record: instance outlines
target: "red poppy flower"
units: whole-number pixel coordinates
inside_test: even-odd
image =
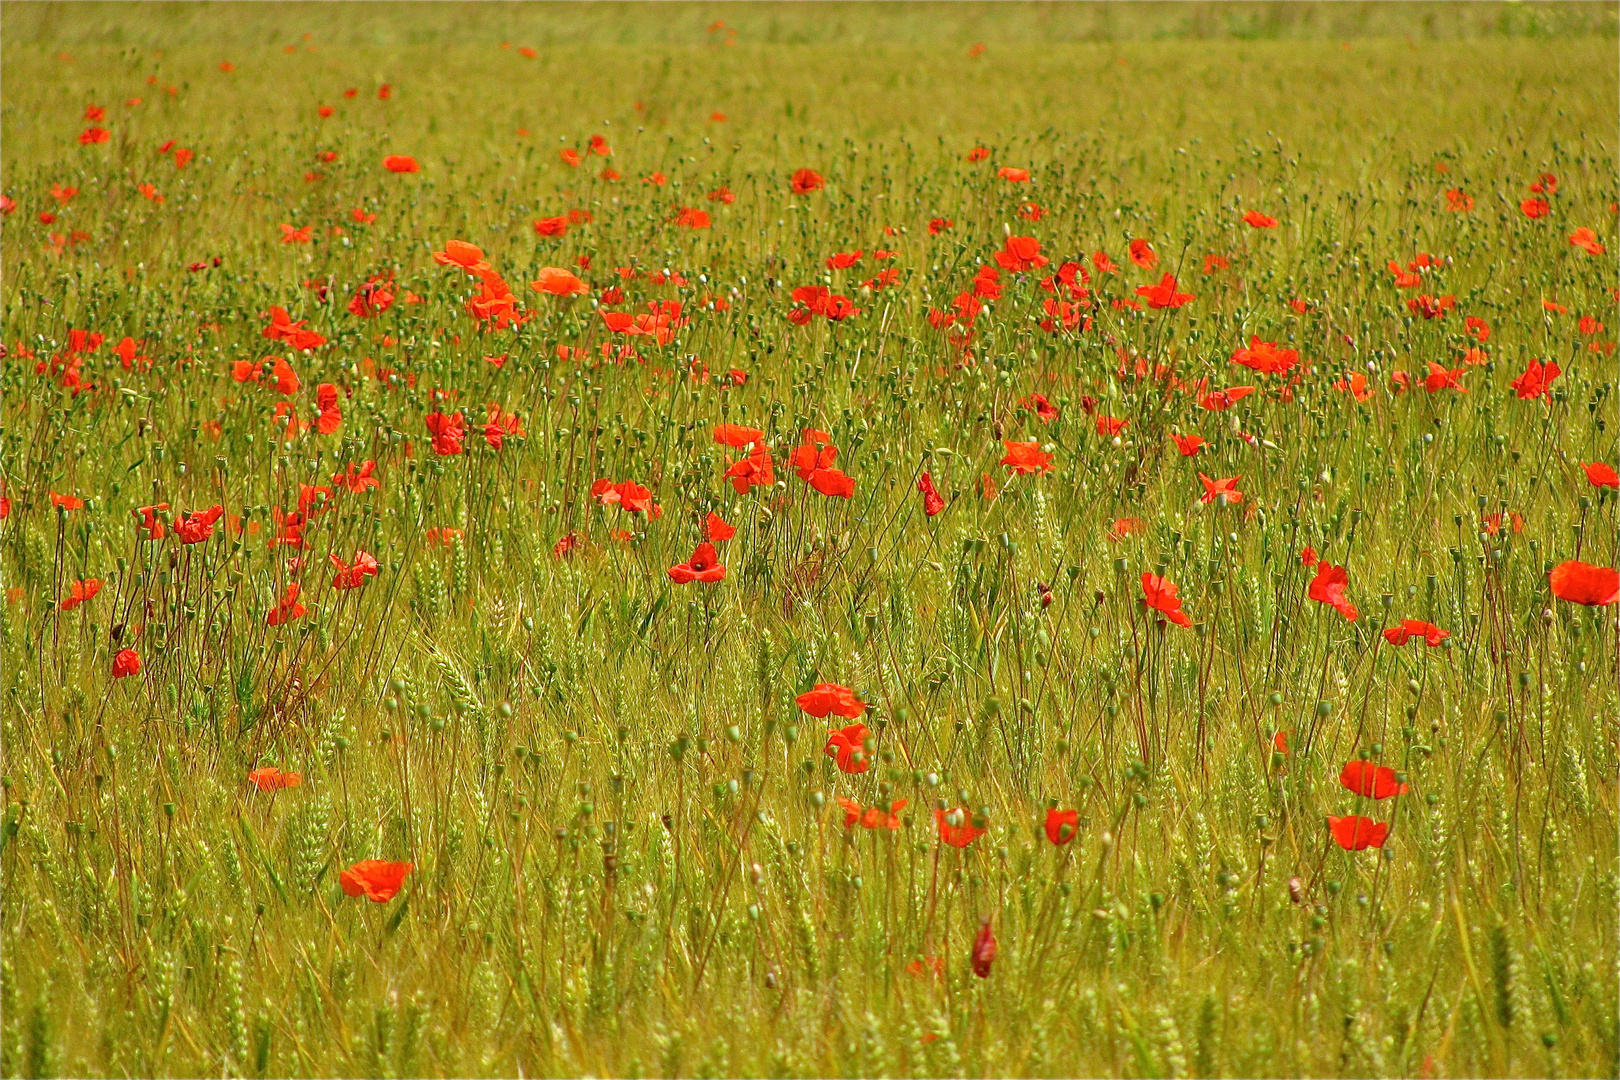
[[[1170,437],[1176,444],[1181,455],[1185,457],[1190,457],[1199,454],[1207,443],[1198,435],[1182,435],[1171,432]]]
[[[1035,237],[1018,237],[1008,236],[1005,241],[1003,249],[994,253],[994,260],[1002,268],[1011,272],[1026,272],[1048,265],[1049,259],[1040,254],[1040,243]]]
[[[71,511],[83,508],[85,504],[83,499],[76,496],[62,495],[52,491],[50,495],[52,505],[66,511]]]
[[[536,220],[532,223],[535,233],[540,236],[559,237],[566,234],[569,223],[566,216],[555,216]]]
[[[1407,306],[1414,315],[1421,315],[1425,320],[1443,319],[1455,305],[1455,297],[1449,293],[1438,298],[1425,294],[1409,300]]]
[[[735,202],[736,194],[723,184],[721,187],[709,193],[706,197],[708,201],[726,204],[731,204]]]
[[[138,527],[139,532],[147,538],[153,540],[162,539],[167,533],[164,522],[158,517],[159,512],[166,511],[170,508],[167,502],[138,508],[134,512],[136,516],[142,518],[141,523]]]
[[[677,225],[688,228],[695,229],[711,228],[712,220],[708,212],[699,208],[683,207],[678,210],[674,220]]]
[[[1051,843],[1058,846],[1067,845],[1077,833],[1079,822],[1078,810],[1073,809],[1067,810],[1053,808],[1048,810],[1044,824],[1045,834]]]
[[[804,195],[822,189],[825,185],[825,180],[819,173],[807,168],[800,168],[791,175],[791,189],[795,194]]]
[[[1534,220],[1547,216],[1551,210],[1551,205],[1546,199],[1536,198],[1526,198],[1520,204],[1521,212],[1528,218]]]
[[[1041,450],[1038,440],[1031,440],[1027,442],[1011,441],[1004,441],[1006,453],[999,463],[1008,466],[1013,474],[1020,475],[1048,472],[1054,468],[1052,456]]]
[[[831,497],[852,498],[855,491],[855,479],[835,468],[819,468],[812,471],[806,479],[812,488],[823,495]]]
[[[383,159],[383,165],[387,171],[398,174],[409,173],[416,173],[420,172],[420,166],[414,157],[403,155],[389,155]]]
[[[650,490],[634,481],[623,481],[616,484],[605,478],[593,482],[590,495],[604,506],[617,505],[623,510],[630,513],[648,513],[654,509]]]
[[[132,649],[124,648],[115,655],[112,666],[112,674],[115,679],[138,674],[141,669],[141,662],[138,654]]]
[[[716,443],[739,448],[764,441],[764,432],[756,428],[732,424],[719,424],[713,428],[713,439]]]
[[[775,483],[773,460],[767,449],[761,444],[750,452],[749,456],[731,464],[722,476],[731,480],[734,488],[738,494],[746,494],[755,486],[769,486]]]
[[[261,334],[267,339],[284,341],[293,348],[302,351],[307,351],[326,344],[327,339],[318,333],[307,329],[304,324],[307,320],[292,321],[286,309],[273,305],[269,310],[270,324],[262,329]]]
[[[224,513],[223,507],[218,504],[206,510],[194,512],[180,517],[175,521],[175,532],[182,544],[193,544],[205,541],[211,537],[214,525]]]
[[[918,489],[923,495],[923,506],[925,515],[929,517],[935,516],[945,508],[946,503],[933,484],[930,473],[926,471],[921,475],[917,485]]]
[[[1198,476],[1205,490],[1199,501],[1204,504],[1213,504],[1224,496],[1226,505],[1236,505],[1242,502],[1243,494],[1236,486],[1242,476],[1214,480],[1200,472]]]
[[[1303,566],[1310,567],[1314,566],[1318,560],[1317,553],[1312,546],[1307,546],[1301,550],[1300,559]]]
[[[1581,249],[1592,255],[1602,255],[1606,253],[1606,247],[1598,241],[1595,231],[1588,227],[1579,227],[1571,234],[1568,239],[1570,245]]]
[[[712,543],[705,541],[698,544],[687,561],[668,568],[668,574],[671,580],[678,584],[685,584],[693,582],[708,583],[715,583],[723,580],[726,574],[726,568],[718,563],[718,554]]]
[[[1110,541],[1117,543],[1131,535],[1140,534],[1145,531],[1145,524],[1141,519],[1130,517],[1114,520],[1108,528],[1107,535]]]
[[[1376,800],[1380,800],[1409,792],[1409,786],[1396,780],[1394,768],[1378,765],[1368,761],[1355,759],[1346,763],[1339,777],[1340,784],[1352,792],[1363,797],[1370,796]]]
[[[976,826],[971,813],[963,808],[957,807],[949,810],[937,809],[934,812],[941,840],[948,845],[959,848],[965,848],[976,838],[985,833],[987,829]]]
[[[844,811],[844,827],[848,828],[858,823],[864,828],[870,830],[881,828],[886,828],[891,831],[898,831],[904,824],[898,813],[908,805],[908,800],[897,800],[887,807],[875,806],[863,809],[855,800],[840,796],[837,801]]]
[[[1183,612],[1178,594],[1178,586],[1166,578],[1144,571],[1141,580],[1145,603],[1151,609],[1161,612],[1167,620],[1183,628],[1192,626],[1190,618]]]
[[[1176,309],[1196,299],[1196,294],[1177,292],[1177,279],[1171,273],[1165,273],[1158,284],[1138,286],[1135,291],[1136,295],[1144,297],[1148,302],[1149,307],[1156,309]]]
[[[929,222],[927,227],[930,235],[937,235],[952,228],[954,223],[951,219],[943,218],[933,218]]]
[[[1129,243],[1129,256],[1132,262],[1143,269],[1152,269],[1158,264],[1158,256],[1146,239],[1135,239]]]
[[[434,453],[443,456],[457,455],[463,452],[463,442],[467,434],[466,421],[463,413],[458,411],[448,417],[439,410],[425,416],[425,424],[431,436],[431,443]]]
[[[1529,361],[1525,372],[1510,382],[1516,397],[1523,400],[1532,400],[1542,397],[1551,398],[1551,384],[1562,372],[1555,360],[1544,363],[1534,357]]]
[[[1604,462],[1595,462],[1581,465],[1590,484],[1596,487],[1620,488],[1620,476],[1613,467]]]
[[[375,460],[367,460],[358,470],[351,462],[345,472],[333,474],[331,479],[334,485],[340,485],[352,493],[360,493],[370,488],[380,488],[380,481],[373,476],[376,465]]]
[[[247,780],[262,792],[271,792],[287,788],[300,786],[302,782],[301,774],[293,772],[285,772],[274,766],[267,766],[251,771],[247,776]]]
[[[1201,408],[1212,411],[1225,411],[1256,390],[1253,386],[1228,387],[1224,390],[1200,394],[1197,401]],[[1200,380],[1199,386],[1203,386],[1204,380]]]
[[[1348,583],[1347,569],[1343,566],[1333,565],[1324,559],[1317,564],[1317,572],[1308,589],[1308,598],[1331,606],[1348,621],[1355,621],[1358,616],[1357,610],[1344,594]]]
[[[870,762],[866,755],[865,744],[870,734],[864,723],[856,723],[829,733],[823,752],[835,759],[839,770],[847,774],[861,774],[870,770]]]
[[[1474,208],[1475,202],[1473,198],[1460,189],[1448,189],[1445,193],[1447,201],[1447,211],[1452,212],[1469,212]]]
[[[90,145],[108,143],[111,137],[107,129],[96,126],[89,126],[79,135],[78,140],[81,145]]]
[[[337,571],[332,581],[332,588],[342,590],[351,590],[359,588],[363,585],[367,576],[376,576],[379,572],[379,562],[370,554],[362,550],[357,550],[352,565],[347,564],[335,554],[329,554],[329,561]]]
[[[1106,438],[1112,438],[1120,435],[1129,425],[1129,421],[1104,415],[1096,417],[1095,428],[1099,437]]]
[[[1458,381],[1459,377],[1467,373],[1467,367],[1451,370],[1433,361],[1428,362],[1429,373],[1424,382],[1425,389],[1432,394],[1448,388],[1466,393],[1468,389]]]
[[[1558,564],[1549,574],[1549,584],[1554,595],[1560,599],[1588,606],[1606,606],[1620,601],[1620,571],[1574,560]]]
[[[991,972],[992,964],[997,954],[997,942],[992,932],[990,919],[985,917],[974,942],[971,954],[971,965],[975,975],[981,978],[988,978]]]
[[[1253,228],[1274,228],[1278,223],[1277,219],[1251,209],[1244,216],[1244,221]]]
[[[1382,848],[1387,837],[1389,828],[1387,823],[1374,821],[1368,818],[1353,815],[1342,817],[1328,817],[1327,821],[1334,840],[1344,849],[1357,851],[1369,848]]]
[[[966,156],[966,160],[971,163],[987,159],[990,155],[990,151],[986,148],[982,147],[975,147],[968,152]]]
[[[1296,349],[1278,349],[1276,342],[1262,342],[1258,336],[1251,336],[1248,348],[1238,348],[1231,358],[1233,362],[1265,374],[1284,374],[1299,363],[1299,355]]]
[[[339,880],[344,893],[351,897],[364,896],[373,902],[384,903],[393,898],[400,890],[405,878],[415,868],[411,862],[392,862],[381,860],[363,860],[352,865],[341,872]]]
[[[590,291],[590,287],[574,273],[564,268],[552,267],[542,267],[538,272],[537,279],[529,284],[533,291],[560,297],[584,295]]]
[[[728,541],[736,535],[736,527],[728,523],[717,513],[710,511],[705,520],[705,532],[708,540],[715,543]]]
[[[852,720],[862,716],[867,705],[853,694],[851,688],[835,683],[818,683],[810,690],[797,696],[796,703],[806,713],[817,718],[824,718],[831,713]]]
[[[1034,393],[1020,401],[1020,406],[1034,412],[1043,423],[1050,423],[1061,415],[1059,409],[1051,403],[1044,394]]]
[[[1383,630],[1383,636],[1391,645],[1402,646],[1411,638],[1416,637],[1424,641],[1430,646],[1436,646],[1450,636],[1449,632],[1427,622],[1409,619],[1404,621],[1398,626],[1390,627]]]
[[[100,579],[76,579],[72,584],[70,594],[59,602],[58,607],[63,612],[71,611],[78,606],[94,598],[104,585]]]
[[[292,582],[286,588],[284,595],[277,605],[267,613],[266,622],[269,626],[275,627],[307,614],[307,609],[298,599],[301,592],[301,585]]]
[[[847,269],[857,264],[863,255],[862,249],[851,252],[841,252],[832,254],[826,261],[827,269],[836,270]]]
[[[490,264],[486,262],[482,250],[473,244],[458,240],[446,241],[445,250],[432,252],[432,258],[440,265],[455,265],[474,275],[491,269]]]
[[[1007,166],[998,168],[997,177],[1012,183],[1023,183],[1030,181],[1030,172],[1026,169]]]

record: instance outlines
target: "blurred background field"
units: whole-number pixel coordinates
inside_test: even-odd
[[[1616,565],[1616,500],[1580,464],[1615,460],[1616,4],[9,4],[0,5],[3,343],[0,774],[0,1073],[6,1075],[1122,1075],[1613,1076],[1616,1068],[1617,667],[1614,611],[1553,601],[1545,570],[1566,558]],[[1014,276],[965,351],[929,324],[1012,234],[1037,236],[1052,265]],[[842,773],[794,696],[823,680],[852,686],[871,706],[873,769]],[[277,440],[271,391],[230,374],[267,354],[291,358],[303,415],[319,382],[340,388],[341,429]],[[431,259],[452,238],[478,243],[533,317],[516,330],[480,330],[464,309],[469,279]],[[374,459],[382,489],[335,499],[298,567],[265,543],[308,487]],[[615,364],[596,302],[625,312],[672,299],[693,319],[676,340]],[[737,496],[709,431],[724,420],[766,430],[782,485]],[[1054,334],[1038,279],[1069,259],[1095,271],[1094,330]],[[137,509],[156,502],[241,516],[198,547],[132,538]],[[784,460],[806,426],[830,432],[857,498],[811,495]],[[720,585],[672,585],[712,509],[738,528]],[[1358,623],[1307,601],[1303,546],[1348,566]],[[402,893],[383,906],[345,895],[339,871],[370,857],[414,862]],[[1404,773],[1413,791],[1376,807],[1339,787],[1340,766],[1363,753]],[[1254,334],[1300,351],[1306,370],[1285,388],[1228,360]],[[445,389],[475,422],[465,455],[432,457],[423,420]],[[859,317],[793,325],[791,289],[816,283],[851,295]],[[1175,579],[1195,627],[1156,624],[1136,602],[1145,570]],[[665,513],[650,522],[592,502],[595,478],[646,482]],[[1323,820],[1356,811],[1393,823],[1386,849],[1340,851]],[[1162,363],[1185,382],[1263,387],[1226,413],[1153,384]],[[383,564],[362,591],[335,599],[325,558],[362,546]],[[73,328],[106,334],[78,394],[54,378]],[[908,803],[898,830],[846,828],[837,798]],[[894,250],[892,288],[825,266],[834,251]],[[348,314],[349,297],[374,275],[393,275],[401,301],[373,321]],[[331,342],[294,353],[261,335],[275,304]],[[1449,628],[1444,648],[1388,646],[1377,631],[1407,617]],[[1198,300],[1174,313],[1128,307],[1166,269]],[[528,435],[495,452],[477,432],[487,401],[519,414]],[[1010,478],[1005,440],[1053,445],[1051,475]],[[988,827],[968,848],[942,846],[931,811],[943,804]],[[526,286],[546,266],[577,270],[593,294],[561,302]],[[1564,367],[1547,400],[1518,400],[1509,382],[1541,358]],[[1197,473],[1242,479],[1243,505],[1202,506]],[[1038,827],[1050,804],[1078,810],[1077,838],[1056,848]],[[971,944],[987,916],[1001,945],[988,979],[972,973]],[[264,616],[296,580],[312,611],[277,629]],[[1467,393],[1421,389],[1428,363],[1461,370]],[[1430,254],[1421,289],[1397,288],[1387,267]],[[304,778],[272,795],[244,778],[272,764]],[[915,482],[927,468],[950,506],[925,519]],[[144,671],[114,681],[111,654],[134,642]],[[97,600],[62,610],[72,580],[105,580]],[[81,144],[87,105],[105,108],[106,143]],[[1456,300],[1443,319],[1407,306],[1418,291]],[[1038,391],[1062,411],[1049,425],[1018,404]],[[151,363],[122,366],[110,347],[127,334]],[[1210,440],[1199,458],[1177,456],[1170,430]],[[795,196],[787,177],[808,166],[827,187]],[[1138,237],[1159,251],[1151,273],[1125,258]],[[1520,208],[1554,174],[1547,218]],[[1608,248],[1590,257],[1566,239],[1583,226]],[[384,172],[383,155],[411,154],[420,173]],[[712,214],[711,229],[678,227],[682,207]],[[1363,401],[1335,384],[1360,372],[1374,389]],[[1116,443],[1091,412],[1130,420]]]

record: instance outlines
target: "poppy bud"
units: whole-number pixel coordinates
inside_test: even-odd
[[[1301,878],[1297,876],[1289,877],[1287,884],[1290,901],[1296,904],[1301,902],[1303,898],[1303,883]]]

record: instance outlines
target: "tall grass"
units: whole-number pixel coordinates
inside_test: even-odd
[[[1338,8],[674,8],[4,7],[4,276],[3,782],[0,1072],[8,1075],[1613,1075],[1616,1065],[1617,665],[1615,611],[1553,600],[1545,572],[1566,558],[1616,566],[1616,500],[1579,466],[1614,459],[1615,80],[1612,8],[1370,7],[1383,36],[1341,40]],[[546,265],[625,291],[621,312],[680,298],[691,321],[670,344],[608,335],[591,296],[562,302],[523,287]],[[1012,234],[1037,236],[1050,266],[1003,280],[966,353],[930,324]],[[429,257],[453,238],[478,243],[533,317],[516,330],[482,331],[464,310],[471,279]],[[794,703],[815,682],[841,682],[870,704],[871,771],[850,776],[822,751],[830,727]],[[278,440],[273,388],[232,380],[233,361],[289,358],[304,420],[323,381],[341,389],[339,430]],[[300,551],[266,546],[305,486],[371,458],[381,489],[333,493]],[[722,421],[765,429],[780,482],[740,497],[710,430]],[[1094,273],[1090,331],[1047,333],[1039,279],[1074,258]],[[847,502],[813,493],[785,461],[806,426],[828,432],[857,491]],[[721,584],[672,584],[712,509],[736,526]],[[345,895],[339,873],[363,858],[414,862],[401,894],[383,905]],[[198,545],[137,532],[139,506],[234,514]],[[1356,622],[1309,598],[1305,546],[1348,569]],[[1411,791],[1375,805],[1336,779],[1358,755],[1399,770]],[[1252,334],[1301,352],[1298,380],[1256,375],[1228,359]],[[852,297],[860,316],[792,324],[790,290],[821,283]],[[651,521],[590,498],[597,478],[645,483],[663,511]],[[75,395],[52,368],[74,328],[106,334]],[[1392,825],[1383,848],[1342,851],[1324,820],[1358,812]],[[471,414],[466,453],[433,455],[423,417],[438,406]],[[1176,581],[1192,626],[1169,625],[1139,604],[1144,571]],[[1117,307],[1168,268],[1197,300],[1175,311]],[[837,799],[907,803],[900,829],[846,829]],[[260,335],[275,304],[331,341],[299,353]],[[362,281],[392,271],[400,299],[376,320],[344,310]],[[1548,400],[1517,400],[1508,385],[1536,357],[1563,367]],[[527,435],[493,451],[477,430],[489,401],[519,415]],[[1050,445],[1051,474],[1010,477],[1004,440]],[[1378,631],[1410,618],[1450,630],[1440,647],[1390,645]],[[359,591],[331,590],[328,553],[382,563]],[[988,828],[965,849],[940,843],[939,806]],[[1531,221],[1518,206],[1542,172],[1559,177],[1550,217]],[[1241,478],[1242,503],[1202,505],[1198,474]],[[1055,847],[1040,828],[1049,805],[1079,811],[1076,839]],[[1385,264],[1440,255],[1420,289],[1397,289]],[[1466,393],[1422,389],[1430,361],[1466,368]],[[303,775],[301,786],[263,793],[246,776],[270,764]],[[272,628],[265,615],[297,581],[309,614]],[[596,133],[614,152],[570,169],[557,154]],[[110,142],[80,146],[85,105],[105,105]],[[1223,413],[1186,388],[1261,387]],[[985,918],[1000,946],[986,978],[970,962]],[[544,238],[530,224],[575,208],[593,219]],[[949,505],[928,519],[915,483],[927,469]],[[1125,258],[1130,239],[1151,239],[1162,265],[1149,273]],[[802,166],[826,175],[826,189],[795,197],[787,177]],[[1457,300],[1438,320],[1407,307],[1419,291]],[[153,363],[125,369],[110,349],[127,334]],[[91,602],[61,610],[80,578],[107,582]],[[1046,425],[1019,403],[1038,391],[1062,413]],[[1589,257],[1565,238],[1585,225],[1609,250]],[[139,676],[111,677],[120,647],[141,653]],[[1375,391],[1362,402],[1332,384],[1358,371]],[[1181,458],[1169,431],[1207,438],[1203,455]],[[680,206],[709,210],[712,229],[675,226]],[[385,173],[384,154],[415,155],[420,174]],[[313,227],[311,244],[282,244],[281,223]],[[1102,436],[1085,402],[1130,426]],[[827,256],[860,248],[858,268],[827,271]],[[1471,194],[1472,212],[1447,212],[1446,188]],[[895,287],[860,288],[889,265]]]

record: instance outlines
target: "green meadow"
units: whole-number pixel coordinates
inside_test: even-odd
[[[1615,4],[8,4],[0,5],[0,345],[0,1074],[8,1076],[1615,1076],[1620,662],[1616,620],[1617,12]]]

